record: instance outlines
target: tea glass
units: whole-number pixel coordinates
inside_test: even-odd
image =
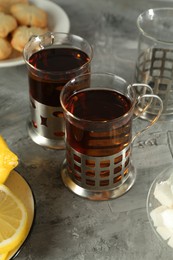
[[[49,32],[42,35],[32,36],[24,49],[23,55],[28,69],[29,89],[30,105],[31,115],[28,124],[28,131],[29,135],[34,142],[42,146],[55,149],[64,149],[65,146],[64,141],[64,121],[62,109],[60,103],[60,93],[65,84],[71,79],[79,75],[90,71],[90,64],[92,59],[93,53],[92,47],[86,40],[79,36],[70,34],[54,32]]]
[[[137,19],[137,25],[139,32],[138,51],[138,55],[136,65],[135,80],[136,82],[149,84],[153,90],[154,94],[158,95],[162,99],[163,103],[163,111],[161,117],[164,121],[166,119],[173,120],[173,18],[173,8],[156,8],[154,9],[150,9],[146,11],[139,15]],[[159,109],[159,105],[156,101],[156,104],[148,109],[145,114],[145,118],[150,118],[150,116],[157,113]]]
[[[162,101],[157,95],[152,94],[152,88],[145,84],[138,84],[128,85],[126,81],[116,75],[104,73],[92,74],[88,73],[77,77],[69,81],[62,90],[60,96],[60,100],[64,113],[65,125],[66,158],[63,163],[61,171],[62,180],[67,187],[77,195],[93,200],[106,200],[120,196],[129,190],[135,182],[136,175],[136,171],[131,159],[132,148],[132,144],[136,137],[156,122],[161,114],[163,106]],[[160,104],[160,109],[155,117],[149,122],[145,128],[132,135],[132,127],[133,119],[142,115],[155,100]],[[137,96],[136,91],[137,86],[143,89],[148,93],[144,95]]]

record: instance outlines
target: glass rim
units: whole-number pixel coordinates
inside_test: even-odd
[[[140,31],[142,35],[156,42],[165,44],[170,45],[168,44],[173,44],[173,39],[172,41],[160,40],[153,36],[149,33],[145,32],[147,31],[143,29],[140,22],[141,18],[145,16],[147,13],[152,12],[168,11],[172,11],[172,16],[173,14],[173,7],[162,7],[158,8],[151,8],[143,12],[137,17],[137,21],[136,22],[138,30]]]
[[[135,106],[135,101],[136,93],[133,101],[129,96],[130,95],[126,95],[121,92],[109,87],[102,88],[98,88],[94,87],[91,89],[102,89],[110,91],[115,91],[126,97],[131,101],[131,105],[128,111],[124,114],[123,115],[113,119],[109,120],[95,120],[93,121],[78,117],[74,115],[68,110],[66,108],[64,105],[64,102],[62,101],[64,92],[65,92],[66,88],[70,86],[70,85],[73,81],[83,77],[92,76],[108,76],[113,78],[114,77],[120,80],[126,84],[126,88],[131,84],[128,84],[126,80],[119,76],[115,74],[111,73],[104,73],[100,72],[100,73],[95,72],[93,73],[87,73],[77,76],[66,83],[62,90],[61,89],[60,98],[60,102],[63,109],[66,114],[72,118],[77,121],[81,121],[92,124],[102,124],[100,125],[107,124],[112,124],[113,122],[117,123],[116,122],[123,120],[129,116],[132,112]],[[85,88],[88,89],[90,88]],[[78,92],[73,92],[76,93]],[[71,98],[71,95],[70,96]]]
[[[40,35],[32,35],[29,40],[26,44],[23,51],[23,55],[25,62],[28,66],[29,67],[36,71],[41,73],[46,72],[47,75],[66,75],[77,72],[83,69],[88,66],[91,62],[93,58],[93,48],[89,42],[84,38],[78,35],[70,33],[58,32],[51,32],[49,31],[45,33]],[[28,59],[26,59],[26,48],[29,47],[30,43],[30,40],[33,38],[37,38],[47,36],[45,35],[49,35],[51,37],[60,35],[63,36],[63,35],[66,36],[71,37],[75,39],[78,39],[85,42],[89,46],[91,54],[90,53],[89,60],[86,62],[81,66],[80,67],[69,70],[63,71],[48,71],[41,69],[39,69],[35,67],[31,64],[30,64]],[[79,48],[73,46],[73,48],[73,49],[80,50]],[[71,48],[72,46],[70,46],[66,48]],[[32,56],[31,54],[30,58]],[[57,47],[60,48],[62,47]],[[38,50],[39,51],[42,49]]]

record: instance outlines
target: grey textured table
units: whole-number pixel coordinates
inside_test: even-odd
[[[60,165],[64,158],[64,151],[55,151],[42,148],[31,141],[26,130],[26,122],[29,115],[27,68],[23,65],[18,67],[0,68],[0,132],[7,141],[10,147],[20,158],[20,163],[17,169],[26,179],[32,187],[36,201],[36,217],[32,232],[17,259],[22,260],[36,259],[49,260],[138,260],[173,259],[173,250],[163,245],[157,238],[151,229],[146,212],[146,200],[149,187],[156,176],[168,165],[172,165],[173,143],[173,122],[159,122],[150,130],[139,137],[133,145],[133,159],[137,172],[136,182],[132,189],[122,197],[110,201],[98,202],[89,201],[76,196],[66,189],[62,183],[60,176]],[[144,0],[54,0],[64,9],[70,18],[71,26],[71,32],[85,37],[94,46],[94,57],[91,70],[101,72],[112,72],[121,76],[129,81],[133,80],[135,62],[137,51],[137,38],[136,17],[143,11],[151,7],[173,6],[173,2]]]

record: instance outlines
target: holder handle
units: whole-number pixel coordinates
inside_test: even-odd
[[[158,102],[159,106],[159,108],[158,112],[152,120],[150,120],[149,124],[143,129],[137,132],[132,138],[132,144],[136,138],[137,137],[142,133],[145,131],[158,121],[159,118],[163,110],[163,103],[160,97],[154,94],[152,89],[149,85],[145,84],[131,84],[133,85],[129,85],[127,89],[128,91],[129,96],[133,98],[136,96],[135,111],[135,119],[141,117],[147,110],[151,105],[154,99]],[[137,91],[136,90],[137,88],[141,88],[140,92],[142,92],[142,94],[136,97],[137,96],[136,95]],[[148,91],[149,93],[146,92]],[[146,101],[147,99],[147,103]]]

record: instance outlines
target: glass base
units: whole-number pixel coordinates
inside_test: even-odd
[[[61,170],[61,174],[62,180],[66,187],[71,191],[77,195],[81,197],[86,198],[90,200],[100,201],[112,199],[119,197],[126,193],[133,185],[136,179],[136,172],[134,167],[132,166],[128,177],[125,181],[124,183],[117,187],[112,188],[107,190],[93,190],[84,188],[75,183],[71,178],[69,174],[67,169],[66,160],[63,163]]]
[[[32,140],[39,145],[47,148],[61,150],[61,149],[65,149],[65,145],[64,138],[57,140],[49,139],[42,136],[37,133],[34,130],[31,122],[29,121],[27,125],[27,127],[28,133]]]

